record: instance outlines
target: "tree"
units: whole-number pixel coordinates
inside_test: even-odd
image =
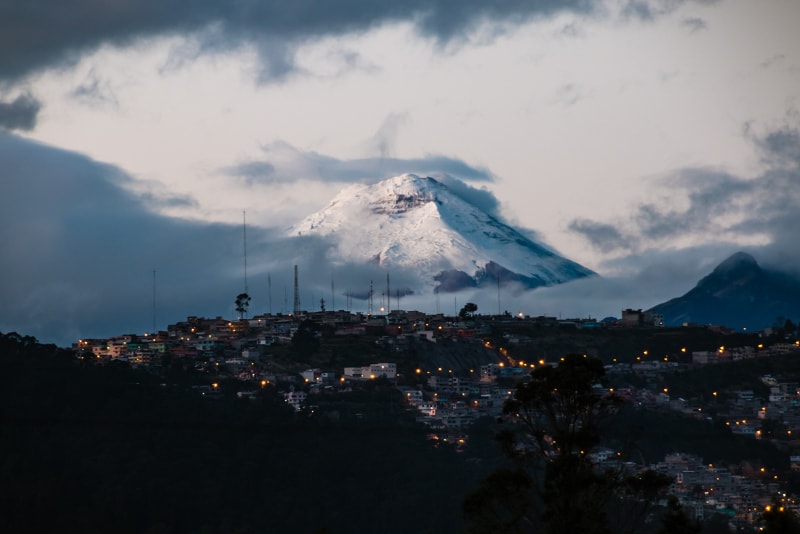
[[[251,300],[251,298],[246,292],[238,294],[235,300],[236,310],[240,314],[240,319],[246,318],[246,314]]]
[[[477,304],[471,302],[467,302],[462,308],[459,312],[459,317],[463,320],[465,320],[472,317],[478,308]]]
[[[800,534],[800,524],[797,517],[792,510],[785,506],[775,498],[773,498],[772,504],[766,507],[765,511],[761,516],[760,523],[764,525],[764,532],[767,534]]]
[[[306,319],[299,324],[297,329],[292,338],[291,345],[292,350],[295,356],[298,360],[308,362],[313,354],[319,349],[320,343],[318,336],[321,330],[320,325],[310,320]]]
[[[503,450],[516,466],[516,470],[484,481],[480,489],[464,502],[465,515],[473,531],[484,532],[495,530],[510,532],[543,531],[551,534],[584,533],[603,534],[633,529],[644,516],[647,508],[669,485],[668,478],[650,471],[632,475],[619,468],[609,467],[602,469],[594,462],[590,452],[600,444],[602,423],[617,412],[623,401],[605,390],[593,387],[605,376],[602,361],[575,354],[564,357],[558,367],[542,366],[533,371],[529,381],[518,386],[513,398],[505,402],[504,411],[509,426],[497,435]],[[513,500],[489,499],[498,491],[514,496]],[[618,514],[612,526],[611,515]]]
[[[656,534],[699,534],[702,530],[702,524],[695,520],[691,520],[686,513],[679,501],[675,496],[670,496],[667,503],[666,510],[661,520],[661,524]]]

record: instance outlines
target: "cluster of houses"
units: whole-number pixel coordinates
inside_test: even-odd
[[[435,341],[452,337],[471,338],[487,331],[449,320],[441,314],[429,315],[421,312],[396,310],[380,317],[341,311],[304,312],[300,315],[266,314],[247,319],[227,320],[220,317],[213,318],[189,317],[184,321],[169,325],[166,331],[140,335],[130,334],[103,339],[81,339],[72,347],[80,356],[91,355],[99,359],[127,361],[133,365],[158,365],[161,357],[166,353],[179,357],[233,357],[256,358],[264,354],[272,344],[290,343],[303,321],[311,321],[324,328],[330,328],[335,335],[372,335],[399,338],[410,336]]]
[[[672,478],[673,482],[670,488],[670,493],[676,496],[690,515],[701,521],[713,513],[721,513],[729,518],[729,524],[735,527],[753,525],[777,497],[781,504],[797,513],[800,509],[800,505],[794,499],[781,492],[779,476],[762,466],[754,466],[747,472],[734,473],[726,467],[703,463],[702,459],[696,456],[683,453],[667,454],[663,461],[649,467]]]
[[[526,378],[533,364],[513,360],[503,349],[486,346],[487,350],[497,355],[496,361],[462,373],[447,369],[417,369],[414,381],[399,378],[397,363],[387,361],[333,369],[307,369],[299,373],[289,372],[279,373],[268,363],[271,346],[290,342],[304,320],[312,320],[333,335],[369,335],[400,353],[413,339],[436,343],[451,339],[479,343],[489,331],[487,324],[492,321],[520,321],[547,326],[569,325],[580,328],[621,327],[657,327],[664,323],[660,316],[639,310],[623,310],[621,319],[613,323],[584,320],[559,321],[551,317],[495,316],[472,322],[458,322],[440,315],[395,310],[380,317],[342,311],[305,312],[300,315],[263,315],[236,321],[195,317],[170,325],[166,331],[141,335],[125,335],[104,339],[82,339],[72,346],[79,357],[108,361],[127,361],[130,365],[156,367],[173,358],[193,362],[195,368],[253,383],[253,391],[240,391],[239,396],[257,395],[258,385],[284,384],[284,400],[298,412],[313,408],[315,393],[345,391],[360,381],[383,379],[395,384],[408,406],[418,411],[418,420],[428,426],[437,438],[441,435],[464,442],[469,426],[480,417],[499,417],[505,401],[513,395],[513,382]],[[733,522],[752,522],[779,490],[778,482],[757,471],[756,476],[735,475],[724,468],[705,465],[697,458],[677,452],[652,467],[674,478],[673,492],[697,519],[713,511],[727,513]],[[770,392],[767,398],[760,398],[751,390],[721,392],[712,411],[725,419],[732,432],[761,438],[780,439],[799,449],[792,436],[800,437],[800,385],[765,376],[761,379]],[[800,342],[784,343],[763,347],[720,347],[716,350],[691,352],[691,366],[702,366],[800,351]],[[614,393],[644,408],[673,409],[706,419],[709,406],[689,406],[686,400],[672,397],[666,388],[621,388]],[[649,384],[661,383],[660,378],[687,365],[688,357],[680,364],[667,358],[659,359],[638,358],[630,363],[615,363],[606,367],[609,375],[633,373],[644,377]],[[598,465],[619,461],[611,451],[594,451]],[[784,435],[764,435],[765,421],[778,422],[770,427]],[[214,395],[217,384],[198,386],[203,394]],[[510,335],[508,345],[525,342],[524,336]],[[800,471],[800,456],[793,457],[792,468]],[[788,498],[787,506],[796,506]]]
[[[467,428],[477,419],[485,416],[496,417],[502,414],[503,403],[513,396],[513,390],[501,387],[496,381],[504,368],[499,364],[485,364],[477,373],[472,369],[469,376],[458,376],[447,370],[440,369],[439,373],[428,376],[425,389],[401,386],[400,390],[406,402],[420,412],[418,420],[434,430],[445,430],[457,434],[465,434]]]

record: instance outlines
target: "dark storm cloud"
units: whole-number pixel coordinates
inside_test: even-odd
[[[81,54],[103,43],[123,44],[140,37],[192,33],[200,39],[195,52],[235,48],[244,43],[258,43],[267,67],[263,76],[280,77],[292,68],[291,45],[315,37],[367,30],[388,22],[411,21],[423,35],[444,43],[463,38],[468,31],[480,24],[517,25],[538,16],[545,16],[564,11],[593,13],[595,3],[588,0],[513,0],[507,1],[455,0],[353,0],[346,2],[313,1],[291,3],[275,0],[236,2],[221,2],[217,0],[118,0],[114,2],[98,2],[94,0],[1,0],[0,5],[0,78],[15,78],[40,67],[73,60]]]
[[[34,129],[41,106],[41,103],[29,93],[23,93],[15,98],[13,101],[7,102],[0,101],[0,128],[10,130],[22,130],[29,131]]]
[[[10,134],[0,133],[0,160],[3,170],[0,193],[0,271],[4,274],[0,282],[0,332],[16,331],[63,344],[82,337],[104,336],[152,329],[152,270],[157,269],[157,324],[161,328],[190,314],[233,317],[233,299],[242,288],[242,227],[185,222],[157,215],[149,209],[156,200],[130,192],[131,179],[115,167],[90,160],[84,156],[28,141]],[[253,247],[258,251],[261,239],[253,232]]]
[[[688,235],[711,236],[726,236],[730,240],[766,237],[770,242],[754,253],[759,258],[769,258],[768,262],[782,262],[784,268],[800,269],[800,251],[798,245],[797,230],[800,225],[800,131],[790,124],[758,135],[746,129],[747,135],[761,152],[765,170],[755,176],[743,177],[710,168],[689,168],[680,170],[661,180],[658,186],[685,193],[685,201],[676,206],[651,203],[639,205],[629,220],[618,221],[613,224],[581,220],[572,221],[569,228],[589,239],[597,247],[616,244],[634,253],[649,247]]]

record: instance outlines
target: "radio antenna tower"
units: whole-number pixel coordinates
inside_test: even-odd
[[[155,334],[156,330],[156,271],[154,268],[153,271],[152,306],[152,333]]]
[[[387,274],[387,293],[386,291],[387,299],[387,314],[390,313],[391,309],[391,298],[390,283],[390,279],[388,271]]]
[[[498,316],[501,315],[501,294],[500,290],[501,286],[500,278],[500,274],[498,271],[497,282],[497,290]]]
[[[373,283],[371,279],[370,281],[370,285],[368,297],[368,316],[372,316],[373,312]]]
[[[272,291],[271,276],[268,272],[268,280],[267,278],[268,286],[268,311],[271,316],[272,314]]]
[[[293,313],[296,317],[299,314],[300,308],[299,281],[298,283],[298,267],[296,264],[294,267],[294,300]]]
[[[248,293],[247,272],[247,258],[246,235],[246,211],[243,211],[243,246],[244,268],[244,293],[246,294]]]

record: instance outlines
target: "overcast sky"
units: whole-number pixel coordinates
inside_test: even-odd
[[[157,327],[193,314],[233,316],[233,298],[242,286],[242,211],[247,211],[251,282],[255,312],[268,310],[267,276],[272,282],[272,311],[282,311],[294,261],[299,264],[308,291],[304,303],[345,298],[329,292],[332,277],[343,288],[375,273],[323,271],[324,244],[308,243],[303,253],[276,238],[281,230],[322,207],[349,182],[372,182],[404,172],[445,176],[480,205],[603,278],[527,294],[462,295],[440,305],[443,312],[467,299],[481,301],[480,311],[521,310],[533,314],[615,316],[622,307],[646,308],[684,292],[737,249],[751,252],[761,264],[800,271],[800,14],[797,0],[647,0],[377,1],[240,2],[156,0],[0,0],[0,302],[0,332],[15,330],[55,342],[152,328],[152,270],[157,270]],[[402,304],[432,309],[430,298]]]

